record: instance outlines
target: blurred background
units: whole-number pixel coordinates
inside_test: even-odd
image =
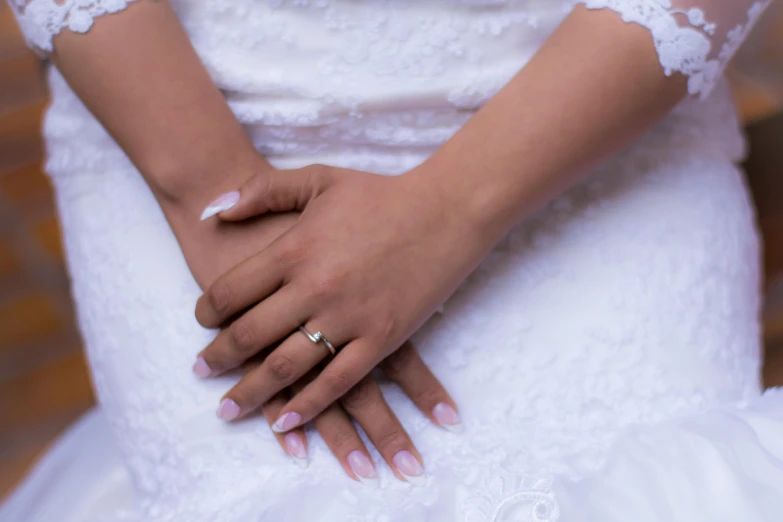
[[[6,1],[0,0],[0,420],[0,499],[7,494],[43,450],[66,426],[95,403],[74,320],[52,192],[42,169],[44,152],[40,135],[40,122],[47,100],[43,62],[26,48]],[[730,71],[740,110],[747,126],[752,151],[746,167],[758,209],[759,226],[765,240],[766,298],[764,319],[766,352],[765,381],[768,386],[783,386],[783,111],[783,12],[780,5],[764,19]]]

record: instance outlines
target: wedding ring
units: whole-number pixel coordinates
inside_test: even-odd
[[[311,334],[303,325],[298,327],[298,330],[304,334],[312,343],[316,344],[323,343],[328,349],[332,355],[336,355],[336,349],[328,339],[319,331]]]

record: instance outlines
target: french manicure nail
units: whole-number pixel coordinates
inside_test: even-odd
[[[237,191],[231,191],[220,196],[210,203],[204,210],[200,218],[203,221],[217,214],[233,207],[240,200],[240,193]]]
[[[205,378],[209,377],[211,374],[211,370],[207,364],[203,357],[198,357],[196,361],[193,366],[193,371],[198,377]]]
[[[379,488],[379,480],[375,468],[369,458],[364,453],[359,450],[355,450],[348,455],[347,461],[350,467],[361,483],[372,488]]]
[[[445,403],[438,403],[433,409],[433,415],[440,426],[441,426],[445,429],[455,433],[459,433],[462,431],[462,427],[459,416],[455,410],[449,405]]]
[[[419,461],[407,450],[403,450],[398,452],[392,459],[394,464],[397,469],[409,483],[415,486],[424,486],[426,483],[426,475],[423,467]]]
[[[285,436],[284,440],[287,451],[297,465],[305,469],[308,465],[307,451],[302,439],[298,433],[289,433]]]
[[[302,419],[300,414],[293,412],[289,412],[278,418],[272,427],[273,431],[278,432],[284,432],[289,430],[295,427],[300,424]]]
[[[217,416],[221,419],[227,421],[233,420],[235,418],[239,415],[240,409],[237,403],[231,399],[223,399],[220,404],[217,410]]]

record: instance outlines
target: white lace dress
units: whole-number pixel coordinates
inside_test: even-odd
[[[743,140],[721,70],[766,4],[750,0],[585,0],[589,8],[608,8],[650,29],[666,73],[687,73],[692,95],[650,133],[512,232],[413,340],[460,405],[465,431],[454,435],[432,426],[396,388],[384,390],[426,460],[428,483],[419,489],[397,480],[379,464],[383,488],[374,491],[347,478],[316,433],[311,435],[311,464],[306,470],[291,464],[259,417],[229,425],[217,420],[214,409],[231,378],[202,382],[190,372],[194,356],[214,334],[200,329],[192,315],[198,291],[162,213],[137,171],[53,69],[50,73],[53,101],[45,120],[49,172],[56,187],[75,298],[100,404],[64,436],[0,511],[1,522],[256,522],[265,521],[482,522],[773,521],[783,514],[783,393],[760,391],[759,246],[746,187],[736,163],[743,155]],[[278,167],[292,167],[319,162],[397,175],[422,161],[518,70],[574,6],[577,0],[365,0],[182,0],[173,4],[206,66],[260,150]],[[45,52],[61,28],[87,32],[95,17],[125,9],[125,0],[10,0],[32,45]]]

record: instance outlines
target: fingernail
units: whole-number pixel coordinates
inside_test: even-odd
[[[210,376],[211,370],[207,364],[203,357],[198,357],[196,361],[193,366],[193,371],[198,377],[205,378]]]
[[[375,468],[369,458],[364,453],[359,450],[355,450],[348,455],[347,461],[350,467],[361,483],[372,488],[379,488],[379,480]]]
[[[204,210],[200,218],[203,221],[221,212],[232,208],[240,200],[240,193],[237,191],[231,191],[220,196],[210,203]]]
[[[462,431],[462,427],[459,416],[455,410],[449,405],[445,403],[438,403],[433,409],[433,414],[439,425],[448,430],[455,433],[459,433]]]
[[[288,433],[284,439],[286,450],[293,459],[292,459],[299,467],[306,468],[308,465],[307,452],[303,441],[298,433]]]
[[[393,458],[393,462],[398,471],[399,471],[408,482],[415,486],[424,486],[426,483],[426,475],[424,469],[418,460],[407,450],[404,450],[397,453]]]
[[[217,416],[221,419],[227,421],[232,420],[238,416],[240,412],[240,409],[236,402],[231,399],[223,399],[220,404],[217,410]]]
[[[278,418],[272,427],[273,431],[278,432],[284,432],[289,430],[295,427],[301,423],[302,418],[298,413],[294,412],[289,412]]]

